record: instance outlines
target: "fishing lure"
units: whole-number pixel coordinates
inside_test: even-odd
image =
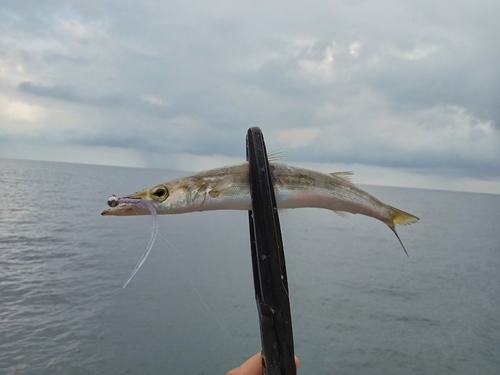
[[[152,204],[147,201],[140,198],[118,198],[113,194],[107,201],[108,206],[112,207],[116,207],[120,205],[127,206],[145,208],[149,210],[153,219],[153,227],[149,242],[144,252],[141,256],[138,262],[134,268],[131,274],[123,286],[124,289],[135,275],[141,267],[145,261],[149,254],[155,242],[158,231],[158,216],[155,208]]]

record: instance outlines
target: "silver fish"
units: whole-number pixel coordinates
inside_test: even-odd
[[[350,180],[351,172],[339,172],[327,174],[271,161],[270,168],[276,200],[279,209],[310,207],[329,209],[346,218],[346,213],[367,215],[383,222],[395,233],[404,250],[406,251],[395,229],[395,224],[406,225],[419,221],[418,217],[388,205],[356,186]],[[156,210],[158,214],[175,214],[213,210],[251,210],[249,174],[249,164],[246,162],[241,164],[205,171],[148,188],[119,199],[141,199],[150,203]],[[137,215],[150,215],[150,210],[143,206],[118,204],[118,198],[112,197],[107,201],[110,208],[102,212],[102,215],[126,216]]]

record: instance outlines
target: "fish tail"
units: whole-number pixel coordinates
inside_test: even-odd
[[[394,224],[405,225],[409,225],[418,221],[420,219],[419,218],[411,214],[391,206],[392,212],[392,220],[394,226]]]
[[[400,238],[395,228],[395,224],[404,225],[409,225],[418,221],[419,218],[411,214],[391,206],[392,214],[392,221],[388,225],[395,235],[403,248],[405,253],[409,258],[409,255],[405,248],[405,247]]]

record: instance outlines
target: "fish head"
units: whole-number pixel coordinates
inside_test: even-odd
[[[101,213],[101,215],[108,216],[123,216],[150,215],[150,211],[145,206],[130,204],[119,204],[129,199],[140,199],[145,201],[152,205],[158,214],[169,214],[186,212],[189,205],[193,203],[193,186],[184,181],[174,181],[169,183],[165,183],[148,188],[120,198],[112,196],[108,199],[108,204],[109,208]]]

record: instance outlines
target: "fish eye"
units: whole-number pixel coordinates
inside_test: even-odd
[[[152,197],[156,200],[160,202],[164,201],[168,196],[169,195],[168,190],[165,186],[161,185],[160,186],[154,187],[151,191]]]

